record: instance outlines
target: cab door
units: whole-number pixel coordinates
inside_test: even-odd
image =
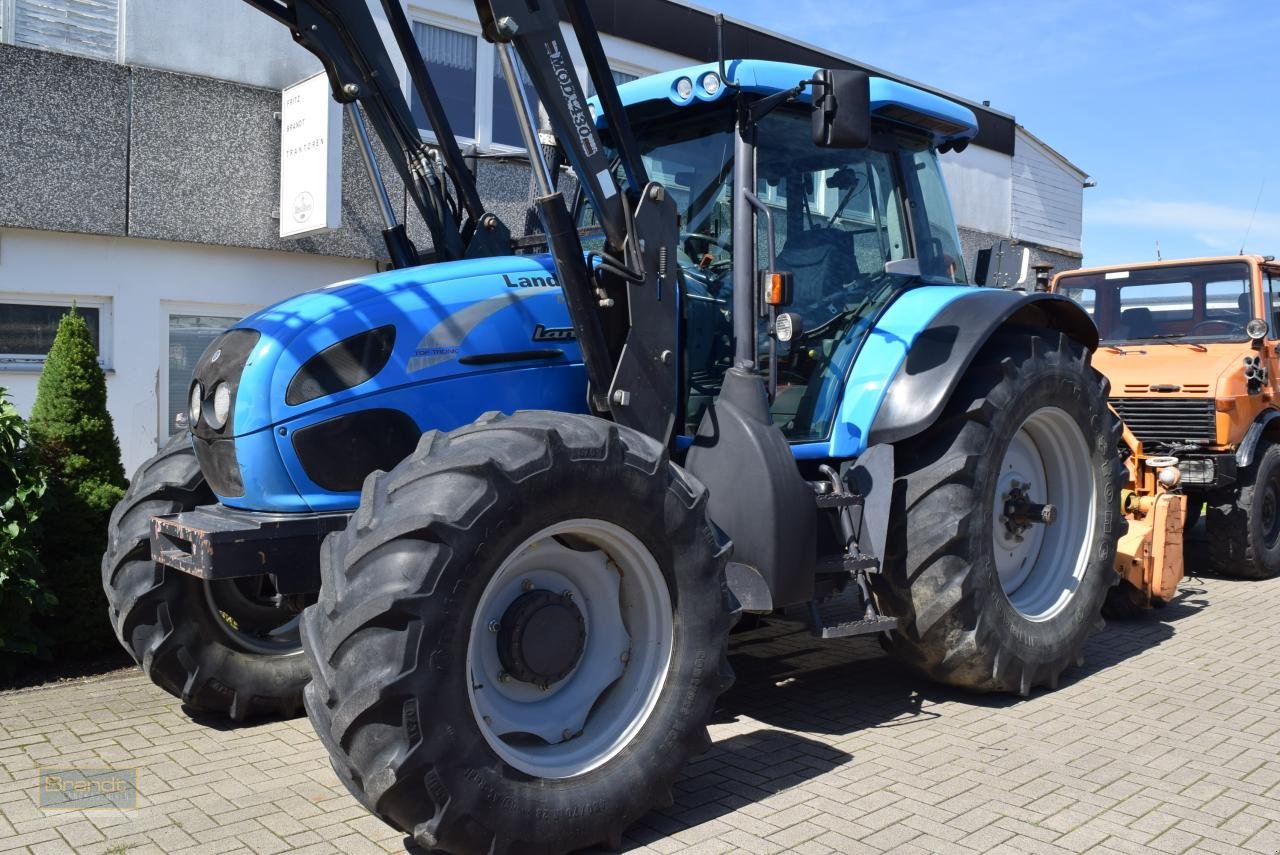
[[[1267,371],[1274,404],[1280,392],[1280,267],[1264,267],[1262,269],[1264,298],[1267,309],[1262,318],[1269,324],[1262,355]]]

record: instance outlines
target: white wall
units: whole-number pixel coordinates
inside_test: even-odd
[[[1062,158],[1019,126],[1016,132],[1012,174],[1013,184],[1011,207],[1014,237],[1049,247],[1079,253],[1081,249],[1083,187],[1084,175],[1067,164]]]
[[[226,80],[279,90],[321,70],[318,60],[294,43],[286,27],[241,0],[121,0],[122,29],[120,58],[122,62]],[[665,70],[692,63],[686,57],[601,34],[606,53],[619,70],[639,74]],[[401,0],[409,17],[440,23],[479,34],[480,29],[473,0]],[[379,2],[369,3],[401,80],[407,82],[407,71],[400,59]],[[571,51],[577,61],[579,76],[586,74],[584,64],[570,36]],[[567,35],[571,28],[562,26]]]
[[[109,298],[112,329],[102,331],[108,363],[108,404],[121,444],[125,466],[130,473],[157,449],[156,440],[161,419],[161,373],[168,365],[168,313],[239,316],[288,296],[372,271],[372,262],[312,255],[214,247],[191,244],[17,230],[0,230],[0,303],[7,296],[41,296]],[[38,369],[0,370],[0,385],[7,388],[23,414],[28,413],[35,397]]]
[[[292,37],[284,26],[241,0],[121,0],[122,23],[120,60],[125,63],[221,79],[274,89],[280,89],[320,71],[322,66],[309,52],[293,43]]]
[[[970,145],[963,152],[945,154],[939,158],[958,226],[1001,236],[1012,236],[1012,220],[1010,206],[1013,164],[1010,156],[987,149]]]

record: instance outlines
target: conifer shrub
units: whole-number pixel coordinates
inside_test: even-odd
[[[114,637],[107,616],[107,604],[100,577],[100,560],[106,546],[108,521],[113,506],[122,498],[126,484],[119,445],[107,407],[106,381],[85,320],[73,309],[62,318],[42,372],[30,419],[31,442],[48,474],[47,506],[38,547],[49,587],[58,603],[45,625],[53,640],[56,655],[79,658],[98,656]]]

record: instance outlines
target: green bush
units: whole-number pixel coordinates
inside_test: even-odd
[[[114,638],[107,617],[107,603],[101,586],[100,563],[107,541],[107,527],[111,510],[122,496],[126,485],[119,447],[107,407],[106,382],[84,319],[72,309],[61,321],[41,375],[30,420],[31,440],[49,474],[48,501],[40,542],[40,556],[58,604],[51,619],[44,620],[58,656],[79,658],[97,655]]]
[[[5,390],[0,387],[0,677],[8,676],[18,669],[26,656],[48,656],[47,639],[33,621],[38,615],[47,614],[54,604],[54,597],[43,588],[42,569],[36,550],[36,536],[46,485],[45,478],[29,445],[27,426],[7,397]]]

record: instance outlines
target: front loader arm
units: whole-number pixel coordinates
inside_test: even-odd
[[[678,359],[679,289],[675,259],[679,225],[675,203],[661,185],[650,182],[585,0],[567,0],[570,19],[583,53],[628,182],[619,188],[562,34],[556,4],[509,0],[474,0],[485,37],[505,52],[504,63],[513,67],[512,51],[520,58],[586,198],[596,211],[607,241],[598,266],[587,263],[562,196],[554,191],[534,141],[535,118],[527,112],[521,117],[539,185],[540,198],[536,200],[586,366],[593,408],[666,444],[670,440],[681,405]],[[522,103],[512,73],[508,75],[515,104]],[[625,305],[625,320],[618,312]]]

